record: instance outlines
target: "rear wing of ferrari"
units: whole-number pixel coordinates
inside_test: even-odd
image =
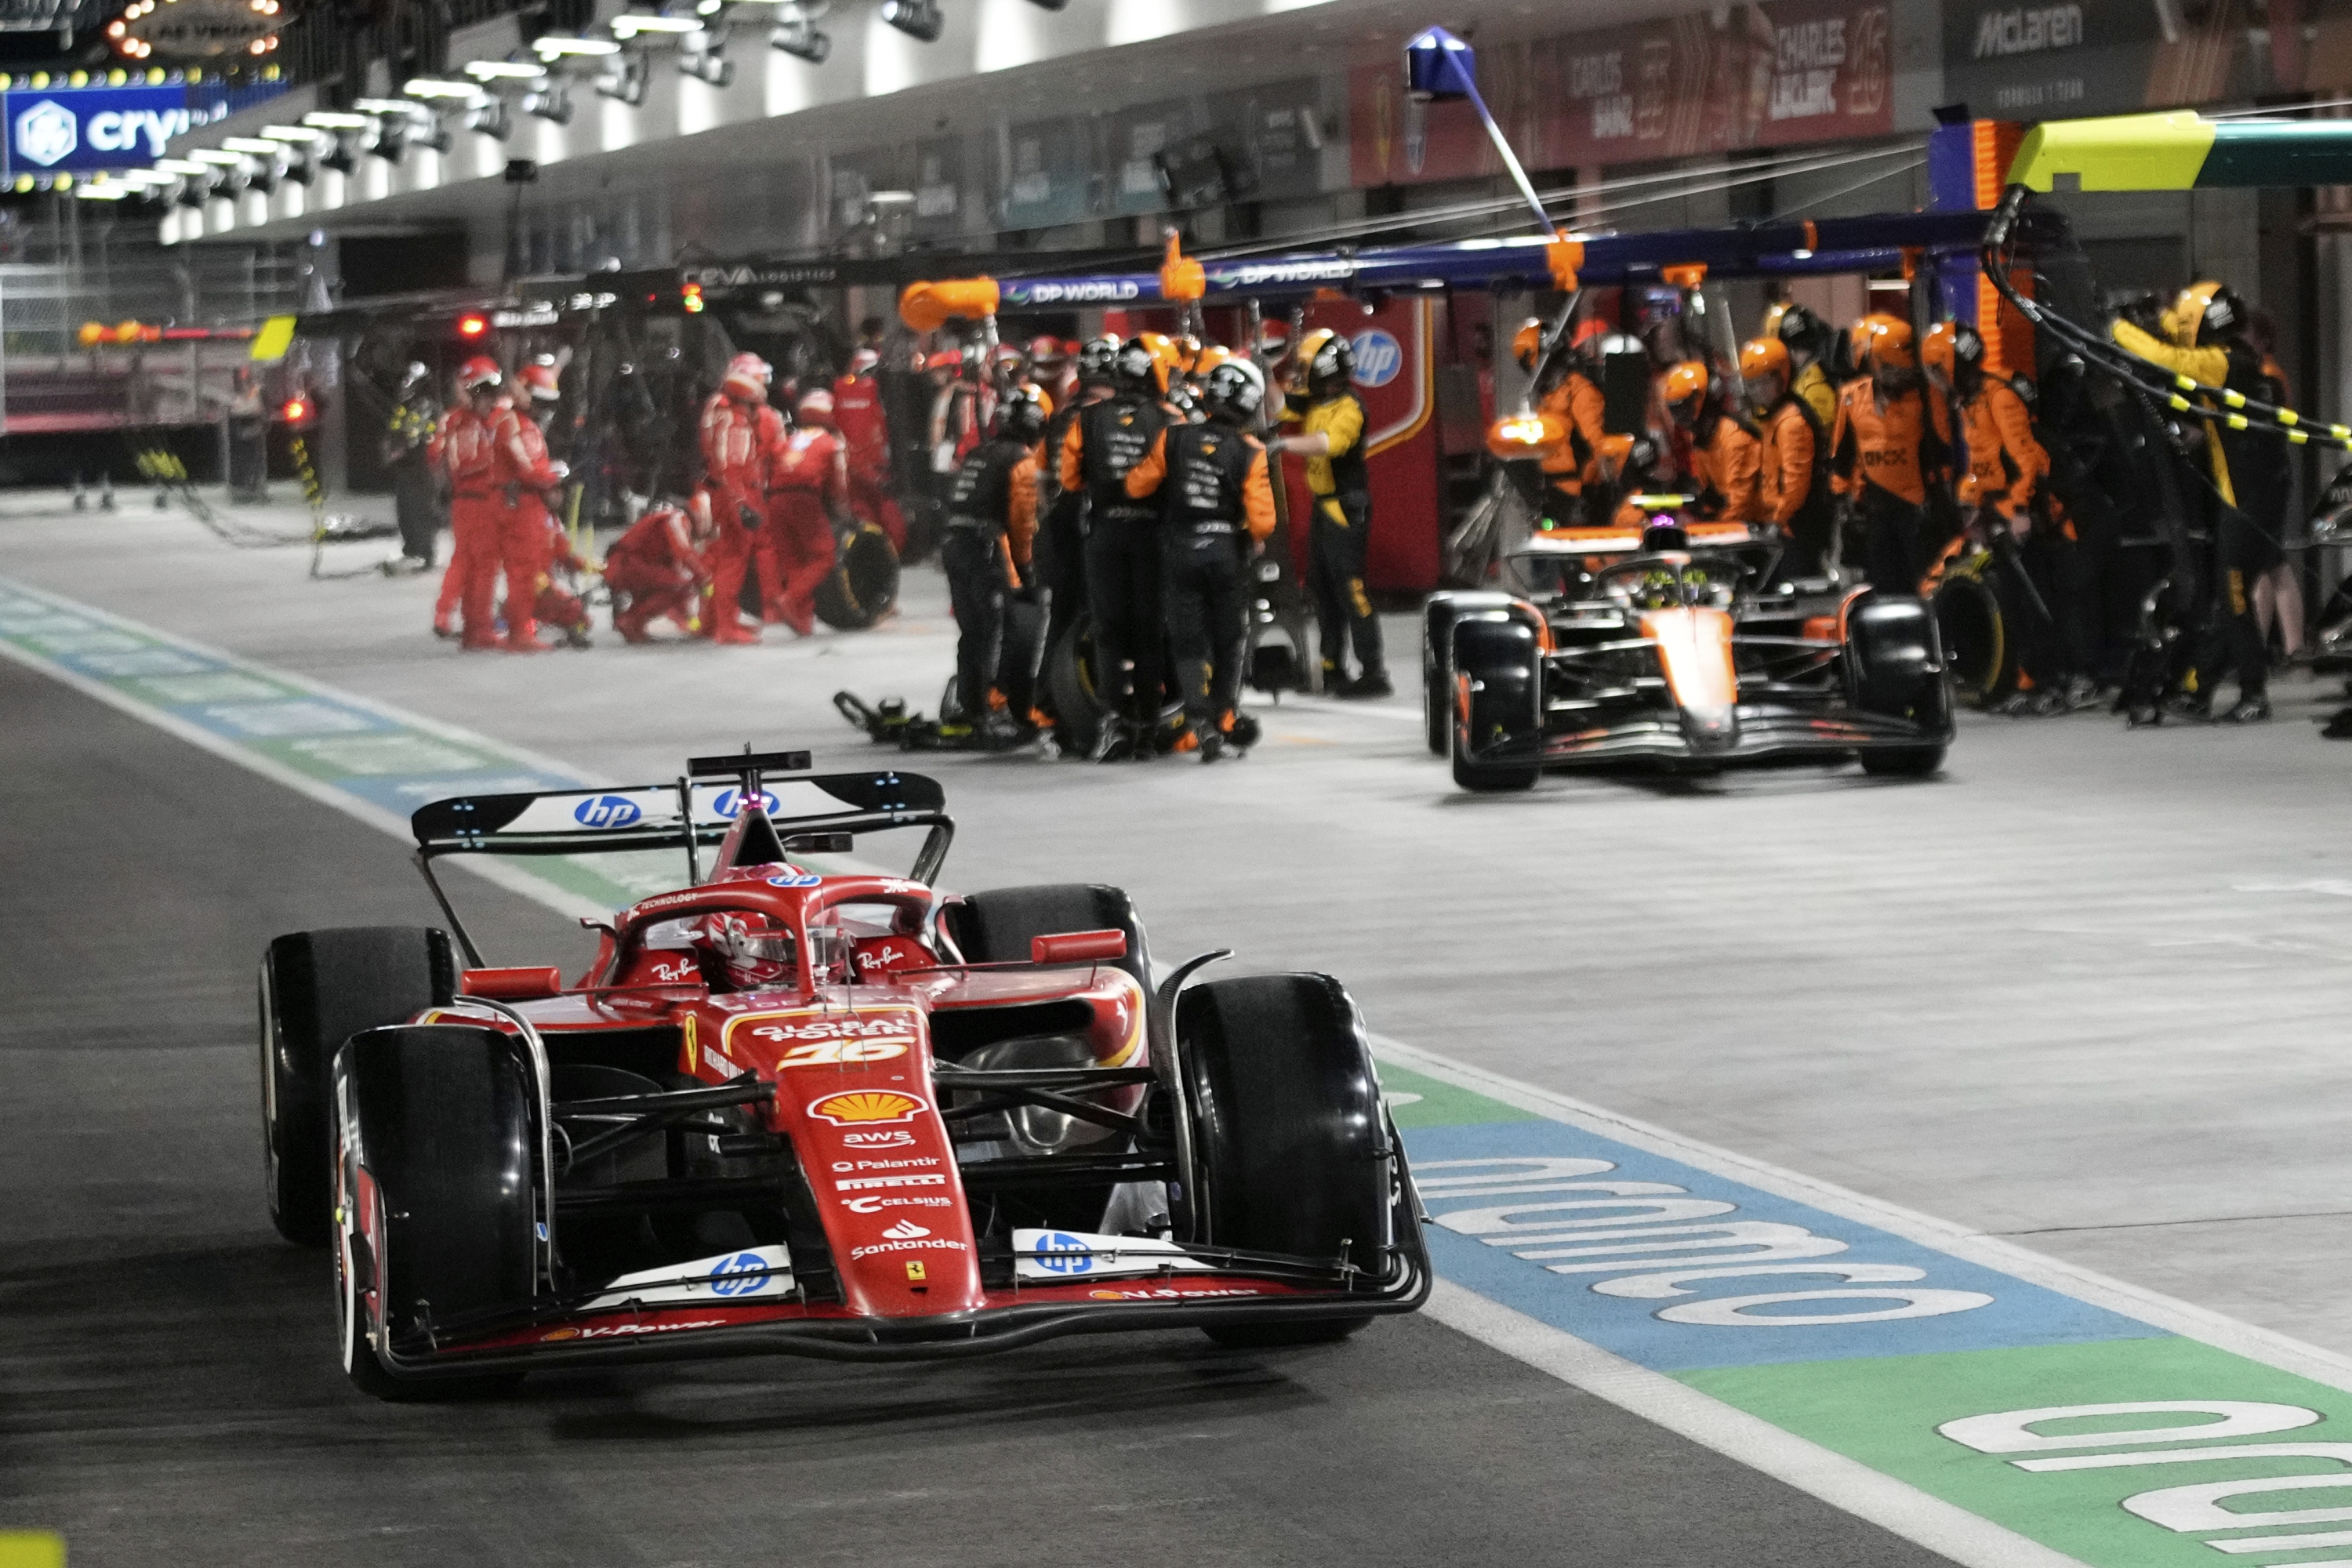
[[[890,771],[776,778],[809,768],[807,752],[754,753],[695,757],[674,784],[453,797],[429,803],[412,815],[417,864],[469,955],[475,951],[434,872],[432,861],[445,855],[559,856],[667,849],[685,851],[688,883],[701,881],[698,848],[718,844],[740,828],[773,856],[849,852],[861,833],[919,827],[929,831],[908,876],[929,884],[943,863],[954,834],[942,787],[928,775]]]

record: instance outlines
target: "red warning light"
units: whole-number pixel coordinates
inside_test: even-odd
[[[461,337],[469,340],[479,338],[488,331],[489,325],[487,317],[478,313],[468,313],[458,318],[457,331]]]
[[[704,310],[703,291],[700,284],[688,282],[682,286],[682,307],[688,313],[699,313]]]
[[[282,414],[284,422],[289,425],[299,424],[309,416],[310,410],[306,400],[297,397],[289,399],[283,405]]]

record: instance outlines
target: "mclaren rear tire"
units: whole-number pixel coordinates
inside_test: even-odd
[[[838,536],[835,568],[821,582],[814,597],[815,614],[828,626],[843,630],[867,629],[878,623],[895,607],[900,582],[900,560],[886,533],[876,524],[861,521],[856,528]]]
[[[1192,1243],[1347,1263],[1372,1279],[1385,1278],[1391,1261],[1401,1163],[1357,1010],[1343,986],[1327,974],[1293,973],[1243,977],[1197,984],[1179,994],[1174,1027],[1192,1121],[1195,1186],[1191,1207]],[[1328,1318],[1276,1320],[1210,1329],[1218,1342],[1250,1347],[1330,1342],[1360,1329],[1369,1315],[1339,1311]]]
[[[446,933],[431,928],[362,927],[297,932],[275,938],[266,952],[258,975],[258,1037],[266,1185],[270,1215],[281,1237],[301,1247],[324,1247],[332,1238],[333,1147],[331,1124],[331,1075],[334,1053],[351,1035],[403,1021],[455,995],[457,968]]]
[[[1081,616],[1072,623],[1054,647],[1046,651],[1045,680],[1053,700],[1055,723],[1066,749],[1082,755],[1092,752],[1108,714],[1099,697],[1095,669],[1093,629],[1090,616]]]
[[[408,1379],[390,1373],[373,1348],[363,1295],[375,1292],[379,1320],[390,1339],[421,1341],[431,1328],[487,1309],[527,1306],[536,1293],[538,1264],[535,1094],[516,1041],[498,1031],[471,1026],[431,1025],[378,1028],[355,1036],[337,1053],[335,1070],[341,1247],[338,1249],[338,1294],[345,1371],[361,1391],[386,1399],[465,1396],[503,1390],[520,1380],[516,1373]],[[364,1170],[373,1215],[358,1215]]]
[[[1541,743],[1541,655],[1533,628],[1517,618],[1494,617],[1456,622],[1453,627],[1453,775],[1457,786],[1477,794],[1531,789],[1540,774],[1539,763],[1481,761],[1476,752],[1502,743],[1532,753]]]
[[[1436,593],[1423,605],[1422,647],[1425,743],[1433,756],[1448,756],[1454,730],[1453,629],[1464,618],[1507,608],[1512,601],[1508,595],[1481,591]]]

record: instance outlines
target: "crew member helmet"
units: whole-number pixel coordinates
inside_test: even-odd
[[[1686,402],[1703,396],[1709,389],[1710,376],[1706,364],[1697,360],[1685,360],[1670,366],[1661,380],[1661,399],[1670,408],[1678,408]]]
[[[2168,336],[2180,346],[2209,344],[2242,335],[2248,312],[2242,298],[2215,280],[2201,280],[2180,291],[2166,319]]]
[[[470,395],[496,389],[503,384],[503,375],[497,363],[488,356],[479,355],[468,359],[460,368],[456,380],[460,392]]]
[[[729,364],[721,387],[730,395],[740,401],[763,400],[772,375],[772,367],[757,354],[744,353],[736,354]]]
[[[520,379],[533,401],[552,402],[560,401],[559,368],[552,355],[541,354],[534,358],[520,373]]]
[[[1781,377],[1785,385],[1791,365],[1790,356],[1785,344],[1776,338],[1769,336],[1750,341],[1741,346],[1739,356],[1739,370],[1744,380],[1754,381],[1773,375]]]
[[[1963,321],[1943,321],[1930,328],[1920,354],[1924,364],[1949,379],[1964,372],[1973,372],[1981,366],[1985,351],[1983,340],[1972,325]]]
[[[1120,344],[1113,358],[1111,368],[1113,379],[1123,389],[1133,392],[1165,392],[1165,383],[1159,356],[1143,336],[1137,336]]]
[[[1115,380],[1116,362],[1123,343],[1116,336],[1105,335],[1087,341],[1079,349],[1076,355],[1076,372],[1081,384],[1108,384]]]
[[[795,407],[795,417],[801,424],[831,429],[835,422],[835,401],[830,392],[823,387],[805,392],[798,398]]]
[[[1856,324],[1854,341],[1856,362],[1866,362],[1872,369],[1907,369],[1916,365],[1915,333],[1909,322],[1889,313],[1872,312]]]
[[[861,377],[873,373],[878,369],[881,360],[877,351],[868,348],[861,348],[854,353],[847,363],[846,374],[852,377]]]
[[[1043,402],[1031,388],[1018,388],[999,405],[996,421],[998,437],[1015,440],[1024,445],[1033,445],[1043,437],[1047,420]]]
[[[1513,356],[1522,371],[1532,374],[1541,352],[1545,325],[1539,319],[1530,318],[1520,325],[1514,334],[1511,344]]]
[[[1203,383],[1202,396],[1211,413],[1244,424],[1255,417],[1265,402],[1265,384],[1262,371],[1247,359],[1230,357],[1212,367]]]
[[[1344,387],[1352,376],[1352,350],[1349,341],[1336,331],[1325,328],[1308,333],[1299,346],[1297,362],[1305,368],[1310,390],[1320,391],[1335,385]]]

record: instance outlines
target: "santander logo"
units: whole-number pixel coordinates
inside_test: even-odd
[[[929,1230],[908,1221],[903,1220],[883,1231],[884,1237],[898,1240],[908,1240],[929,1237],[932,1234]]]

